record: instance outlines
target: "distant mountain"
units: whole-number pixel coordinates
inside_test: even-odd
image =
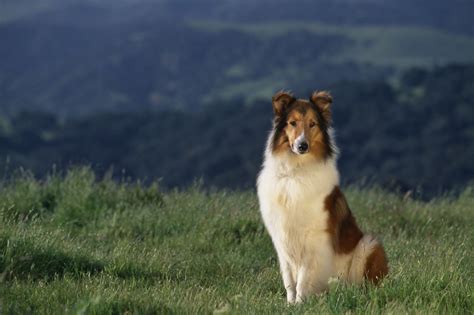
[[[105,9],[110,12],[116,12],[115,16],[122,20],[126,20],[130,16],[152,19],[156,16],[156,12],[173,20],[190,19],[206,19],[247,22],[290,21],[314,21],[340,25],[399,25],[432,27],[455,32],[474,35],[474,25],[472,21],[472,15],[474,11],[474,3],[470,0],[454,0],[450,1],[436,0],[87,0],[3,0],[0,9],[0,21],[9,21],[22,17],[28,17],[43,12],[50,12],[78,4]]]
[[[341,80],[376,80],[396,75],[402,69],[413,66],[429,67],[456,62],[474,62],[474,38],[471,31],[472,23],[468,17],[473,1],[456,0],[456,5],[435,1],[278,1],[193,0],[153,1],[81,1],[75,0],[21,1],[3,0],[0,5],[0,113],[12,113],[21,110],[44,110],[67,116],[109,111],[127,111],[175,108],[197,109],[206,104],[229,101],[238,98],[249,104],[260,98],[269,98],[275,89],[289,88],[302,93],[316,86],[324,87]]]
[[[230,101],[224,105],[218,103],[195,112],[171,111],[98,114],[86,117],[62,120],[52,114],[40,113],[18,113],[12,117],[0,120],[0,170],[13,170],[20,166],[33,171],[41,177],[55,165],[59,171],[71,164],[91,164],[101,173],[114,166],[116,176],[123,176],[122,170],[133,178],[150,179],[163,178],[162,184],[167,187],[190,185],[194,179],[202,177],[207,185],[236,188],[254,187],[256,175],[261,165],[264,143],[271,125],[272,112],[270,99],[245,106],[238,100]],[[456,189],[474,180],[474,76],[474,65],[452,65],[429,71],[417,68],[404,72],[396,88],[384,81],[358,82],[344,81],[330,86],[335,100],[333,107],[337,141],[341,149],[339,164],[343,181],[377,183],[391,189],[415,190],[420,186],[424,197],[436,195],[446,189]]]

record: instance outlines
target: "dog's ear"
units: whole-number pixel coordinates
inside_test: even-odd
[[[311,101],[320,109],[325,119],[329,122],[331,121],[331,105],[333,101],[332,96],[326,91],[314,91],[311,97]]]
[[[280,91],[275,94],[272,99],[272,103],[275,116],[279,116],[283,115],[283,114],[286,109],[295,99],[291,94],[290,92]]]

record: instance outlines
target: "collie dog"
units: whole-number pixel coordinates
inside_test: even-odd
[[[261,215],[277,252],[281,272],[289,303],[300,302],[309,296],[326,292],[329,278],[336,277],[350,283],[362,283],[367,280],[377,284],[388,272],[387,259],[382,245],[370,235],[364,235],[358,227],[344,196],[339,187],[339,175],[336,164],[337,152],[331,126],[331,110],[332,98],[328,92],[314,92],[308,100],[297,99],[289,93],[279,92],[272,99],[274,114],[273,128],[267,142],[263,166],[258,178],[257,184]]]

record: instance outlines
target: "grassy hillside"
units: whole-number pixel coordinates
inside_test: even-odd
[[[222,0],[218,1],[208,0],[97,0],[1,0],[0,5],[0,23],[26,17],[37,15],[49,11],[61,10],[79,6],[104,9],[108,11],[113,11],[122,22],[132,17],[142,19],[150,19],[165,16],[175,20],[186,19],[206,19],[226,21],[238,21],[242,22],[251,21],[268,22],[297,20],[301,21],[316,22],[338,25],[417,25],[447,30],[455,33],[474,34],[474,29],[471,16],[473,7],[472,0],[455,0],[448,2],[440,0],[386,0],[382,1],[364,0],[342,0],[338,1],[324,0],[279,0],[275,1],[253,0]],[[102,21],[106,23],[111,21],[101,16]],[[70,17],[77,18],[74,11]],[[80,24],[88,24],[84,21]]]
[[[386,193],[378,189],[362,190],[353,187],[345,189],[349,201],[363,229],[379,235],[386,247],[391,265],[391,276],[378,288],[349,287],[334,282],[330,294],[313,298],[303,305],[287,307],[272,245],[262,225],[254,192],[204,191],[197,185],[184,191],[161,192],[157,184],[148,187],[128,182],[116,183],[106,178],[98,179],[89,169],[75,169],[62,176],[52,176],[41,183],[26,173],[20,174],[13,180],[3,182],[0,191],[0,307],[1,313],[71,313],[75,314],[114,313],[290,313],[403,312],[431,314],[436,313],[469,313],[474,311],[472,275],[473,219],[474,189],[468,186],[459,197],[445,197],[426,203]]]
[[[277,41],[283,50],[287,46],[291,46],[291,53],[282,58],[277,65],[258,77],[246,76],[252,70],[252,66],[247,58],[227,68],[225,74],[227,78],[236,78],[238,82],[231,82],[213,90],[205,96],[204,101],[219,99],[226,100],[237,97],[242,97],[249,103],[258,98],[268,98],[276,90],[289,87],[293,90],[311,82],[313,84],[329,84],[334,82],[334,74],[338,75],[337,80],[346,79],[360,81],[373,79],[378,72],[394,79],[403,71],[411,67],[426,67],[441,66],[453,63],[474,63],[474,37],[425,27],[393,25],[365,26],[350,25],[346,26],[299,21],[286,21],[263,23],[233,23],[220,21],[196,20],[189,23],[191,27],[202,32],[221,34],[233,32],[249,35],[263,42]],[[331,42],[320,43],[316,50],[318,55],[308,49],[314,44],[310,37],[346,39],[346,44],[329,50]],[[298,40],[296,45],[287,39],[296,37],[296,34],[306,34],[307,40]],[[258,54],[260,49],[252,49],[252,54]]]
[[[21,109],[50,111],[62,116],[72,116],[107,111],[124,111],[167,108],[196,109],[203,105],[240,98],[248,104],[259,98],[268,98],[278,89],[306,90],[308,86],[319,87],[344,80],[369,81],[396,77],[401,70],[414,66],[429,68],[454,63],[474,63],[474,38],[468,33],[460,33],[447,29],[403,23],[348,24],[291,18],[267,20],[213,19],[213,15],[201,16],[186,16],[161,2],[151,7],[140,5],[129,7],[79,4],[72,0],[70,4],[49,9],[39,14],[26,14],[22,19],[0,19],[0,63],[0,113],[16,112]]]
[[[217,102],[196,112],[164,111],[121,113],[110,113],[62,120],[52,114],[33,112],[0,117],[0,169],[13,170],[21,166],[43,177],[54,163],[61,170],[72,164],[91,164],[100,173],[112,166],[117,170],[126,170],[127,176],[143,179],[163,178],[162,185],[166,187],[187,186],[196,178],[204,178],[206,184],[226,188],[250,188],[254,186],[256,176],[260,168],[263,151],[273,115],[270,92],[266,99],[244,106],[239,99],[227,102]],[[474,181],[474,147],[465,145],[474,141],[474,65],[452,65],[428,71],[421,69],[412,69],[404,73],[397,85],[390,85],[386,82],[341,82],[328,87],[334,97],[333,112],[337,143],[341,151],[339,165],[345,183],[375,182],[388,189],[415,190],[427,199],[441,191],[463,188],[467,183]],[[309,84],[307,91],[294,91],[298,97],[306,97],[311,89],[326,87]]]
[[[26,4],[25,1],[3,0],[0,6],[0,24],[9,22],[34,14],[42,12],[50,8],[51,1],[30,1]]]
[[[394,25],[364,26],[354,26],[334,25],[311,22],[289,21],[266,23],[234,23],[204,20],[206,21],[194,21],[189,24],[200,30],[219,32],[232,30],[247,33],[265,40],[291,33],[306,32],[313,34],[328,36],[340,36],[347,37],[355,44],[349,49],[344,49],[330,52],[326,57],[325,61],[332,63],[350,62],[402,68],[417,66],[426,66],[441,65],[453,62],[474,62],[474,37],[466,35],[455,34],[440,30],[424,27]]]

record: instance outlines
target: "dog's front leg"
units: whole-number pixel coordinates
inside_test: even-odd
[[[296,303],[300,303],[309,296],[322,293],[327,289],[327,283],[330,277],[325,277],[322,273],[312,270],[307,267],[301,267],[298,273],[297,288],[296,287],[297,294],[296,299]]]
[[[295,302],[296,296],[296,281],[293,270],[292,269],[290,264],[282,259],[280,259],[280,267],[283,280],[287,295],[287,302],[291,304]]]
[[[286,253],[282,247],[278,246],[279,244],[275,242],[279,263],[280,269],[284,285],[287,295],[287,303],[294,303],[296,296],[296,282],[295,269],[291,265],[287,258]]]
[[[332,259],[327,256],[320,256],[317,258],[313,256],[313,259],[309,259],[298,269],[296,292],[297,292],[296,303],[300,303],[306,298],[312,295],[323,293],[328,289],[328,281],[330,277],[332,268]]]

